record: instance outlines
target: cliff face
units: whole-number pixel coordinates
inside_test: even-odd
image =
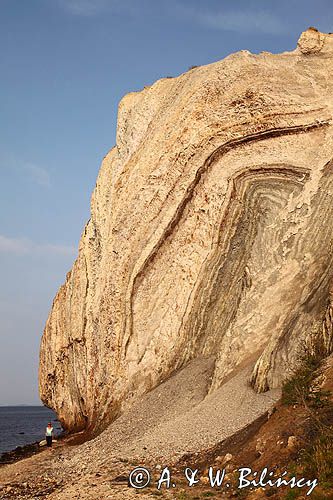
[[[165,78],[139,92],[126,95],[119,105],[117,144],[104,159],[91,201],[91,216],[82,235],[78,257],[56,297],[42,339],[40,357],[40,394],[44,403],[56,410],[62,423],[69,429],[76,430],[86,427],[96,430],[106,425],[129,403],[165,379],[174,371],[199,356],[216,358],[210,390],[214,391],[239,366],[256,359],[251,382],[257,391],[278,387],[294,363],[301,345],[313,334],[323,334],[327,349],[331,350],[332,318],[330,291],[333,274],[333,130],[331,122],[333,107],[333,37],[310,29],[301,35],[296,51],[276,55],[265,53],[257,55],[242,51],[216,63],[193,69],[176,78]]]

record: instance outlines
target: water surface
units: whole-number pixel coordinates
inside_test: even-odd
[[[0,408],[0,454],[14,449],[18,446],[20,446],[44,439],[45,429],[49,421],[51,421],[56,435],[61,432],[61,428],[60,423],[56,421],[57,417],[53,411],[43,406],[4,406]]]

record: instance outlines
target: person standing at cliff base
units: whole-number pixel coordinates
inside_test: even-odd
[[[52,447],[53,431],[52,423],[50,422],[49,422],[47,427],[46,428],[45,434],[46,438],[46,443],[48,447]]]

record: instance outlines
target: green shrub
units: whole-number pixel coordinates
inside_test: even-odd
[[[284,384],[282,390],[282,402],[287,405],[300,404],[307,410],[308,414],[307,424],[304,429],[304,448],[299,457],[299,465],[305,475],[318,479],[319,483],[331,483],[333,478],[333,405],[330,392],[322,390],[323,374],[323,362],[327,354],[318,335],[315,345],[311,349],[307,348],[303,351],[299,359],[298,367],[291,376]],[[295,495],[294,489],[287,494]],[[286,496],[291,500],[295,496]]]
[[[310,348],[305,348],[298,358],[298,367],[288,379],[284,383],[282,389],[282,402],[287,405],[301,404],[315,408],[321,408],[327,405],[330,393],[321,389],[323,370],[323,362],[326,352],[320,340],[317,340],[316,344]]]
[[[322,426],[313,442],[308,445],[301,456],[301,462],[307,475],[318,478],[319,484],[324,483],[330,483],[333,479],[333,426]]]
[[[285,496],[285,500],[293,500],[297,498],[300,494],[300,491],[298,490],[289,490]]]

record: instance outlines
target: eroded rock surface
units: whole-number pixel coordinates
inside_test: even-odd
[[[239,367],[257,359],[251,377],[253,387],[259,392],[278,387],[296,360],[300,346],[313,334],[322,332],[327,348],[331,350],[332,316],[330,293],[332,279],[333,199],[333,79],[333,36],[310,29],[301,35],[296,50],[277,55],[265,53],[257,55],[242,51],[215,63],[193,69],[175,78],[165,78],[139,92],[126,95],[119,105],[117,144],[104,159],[91,201],[91,216],[82,235],[78,257],[56,297],[42,339],[40,358],[40,392],[43,402],[56,410],[63,425],[72,430],[103,428],[132,402],[167,378],[194,358],[205,357],[215,359],[209,391],[214,391]]]

